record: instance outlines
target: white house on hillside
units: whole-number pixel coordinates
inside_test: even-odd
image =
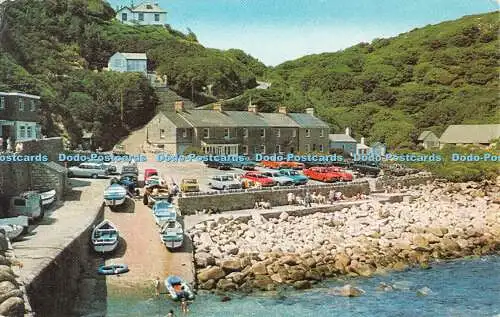
[[[145,53],[122,53],[118,52],[111,56],[108,62],[108,70],[112,71],[125,72],[139,72],[147,74],[147,57]]]
[[[116,13],[116,19],[121,22],[127,24],[152,25],[162,25],[166,24],[166,18],[167,12],[159,7],[158,3],[152,3],[146,2],[139,5],[130,7],[126,6],[119,9]]]

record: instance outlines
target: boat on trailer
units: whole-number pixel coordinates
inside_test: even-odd
[[[108,220],[104,220],[93,229],[91,239],[93,247],[96,252],[102,253],[106,253],[113,252],[118,247],[119,241],[119,232],[116,226]]]
[[[125,202],[127,194],[127,190],[121,185],[116,183],[112,184],[105,190],[104,195],[105,204],[108,206],[117,206],[121,205]]]
[[[184,239],[184,233],[182,225],[178,221],[174,221],[170,220],[163,223],[162,227],[160,231],[161,240],[165,245],[168,249],[177,249],[182,247]]]
[[[190,300],[194,299],[195,295],[188,283],[177,276],[171,276],[167,277],[164,282],[165,286],[171,297],[175,300],[179,300],[183,298]]]
[[[47,206],[51,204],[55,201],[56,195],[56,190],[49,190],[51,191],[41,192],[40,193],[40,194],[42,202],[42,206]]]

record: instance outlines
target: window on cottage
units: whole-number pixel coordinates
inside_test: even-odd
[[[320,132],[320,137],[324,137],[324,129],[321,129]]]
[[[297,133],[297,130],[295,129],[293,130],[292,131],[292,137],[295,138]]]
[[[26,136],[26,130],[24,126],[22,126],[21,125],[19,134],[20,138],[25,138]]]
[[[139,13],[138,16],[138,20],[140,21],[144,21],[144,13]]]
[[[229,138],[230,136],[230,130],[229,128],[225,128],[224,131],[224,138]]]
[[[6,109],[5,108],[5,97],[1,96],[0,99],[0,110]]]
[[[248,155],[248,146],[244,145],[242,147],[242,151],[244,155]]]
[[[278,154],[282,153],[281,148],[282,150],[281,145],[276,145],[276,153]]]
[[[19,98],[18,104],[19,102],[19,109],[20,111],[24,111],[24,100],[23,98]]]
[[[305,132],[306,137],[310,137],[310,134],[311,130],[310,129],[306,129]]]
[[[160,129],[160,138],[165,138],[165,130],[164,129]]]
[[[122,13],[122,21],[127,21],[127,13]]]
[[[159,22],[160,20],[160,14],[155,14],[154,17],[154,21]]]
[[[260,137],[265,137],[265,129],[261,129],[260,135],[262,136]]]
[[[324,148],[323,144],[320,144],[319,146],[320,152],[324,152]]]
[[[36,111],[36,105],[35,100],[31,100],[31,111],[34,112]]]
[[[246,138],[248,137],[248,129],[247,128],[243,128],[243,137]]]
[[[203,138],[209,138],[209,130],[208,128],[204,128],[203,131]]]
[[[27,138],[32,138],[32,127],[29,127],[29,125],[26,129]]]
[[[312,150],[315,151],[316,151],[316,144],[313,144]]]
[[[311,151],[310,144],[306,144],[306,152],[310,152]]]
[[[261,145],[260,149],[262,154],[265,154],[266,153],[266,149],[265,145]]]
[[[184,139],[185,138],[187,137],[187,129],[185,128],[184,127],[182,135]]]
[[[279,128],[275,130],[275,134],[277,138],[278,137],[279,138],[281,133],[279,132],[281,132]]]

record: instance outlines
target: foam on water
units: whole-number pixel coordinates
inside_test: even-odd
[[[362,296],[354,298],[337,297],[329,294],[332,287],[343,286],[346,282],[339,281],[330,281],[319,284],[313,289],[305,291],[289,291],[255,294],[247,296],[233,294],[231,301],[221,302],[220,297],[213,295],[200,295],[190,306],[190,313],[186,316],[220,317],[231,316],[287,316],[315,317],[330,316],[342,317],[347,316],[402,316],[406,317],[441,316],[465,317],[496,316],[500,315],[500,256],[491,256],[478,259],[460,260],[433,264],[430,270],[422,270],[418,269],[369,278],[361,278],[351,279],[347,282],[366,291]],[[171,308],[177,316],[182,316],[179,309],[179,304],[164,298],[122,298],[110,296],[107,301],[107,317],[152,316],[165,316]],[[395,291],[377,291],[380,281],[395,286]],[[427,296],[419,296],[416,291],[425,287],[430,289]]]

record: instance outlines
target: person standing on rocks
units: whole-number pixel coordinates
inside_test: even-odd
[[[312,207],[311,203],[312,199],[311,196],[309,192],[307,192],[304,199],[305,205],[305,207]]]

